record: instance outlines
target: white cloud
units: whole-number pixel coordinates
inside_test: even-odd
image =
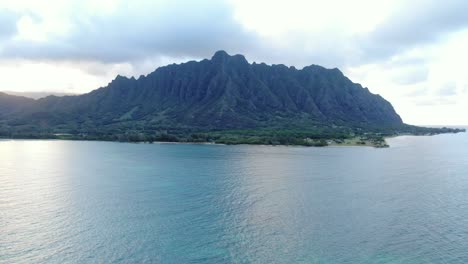
[[[352,67],[348,67],[345,71],[351,78],[370,87],[372,91],[377,92],[392,102],[398,112],[400,112],[405,122],[413,124],[456,124],[460,125],[468,124],[468,92],[465,88],[468,84],[468,76],[465,72],[465,67],[468,55],[464,47],[468,46],[468,31],[458,31],[446,36],[446,40],[424,45],[380,62]]]

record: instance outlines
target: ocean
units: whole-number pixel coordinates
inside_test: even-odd
[[[0,140],[0,263],[333,263],[468,263],[468,133],[431,136],[405,136],[388,139],[391,148],[381,149],[366,147],[335,147],[317,148],[276,146],[176,144],[141,144],[106,142],[43,140]]]

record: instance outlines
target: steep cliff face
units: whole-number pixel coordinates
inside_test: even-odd
[[[3,105],[7,114],[2,115],[2,119],[19,120],[23,123],[39,123],[50,127],[66,124],[90,124],[95,126],[122,123],[136,122],[154,127],[191,127],[216,129],[235,128],[247,128],[289,125],[309,126],[318,124],[360,126],[396,126],[404,124],[390,103],[378,95],[374,95],[360,85],[352,82],[337,69],[326,69],[320,66],[312,65],[299,70],[281,65],[251,64],[241,55],[230,56],[225,51],[217,51],[210,60],[192,61],[178,65],[171,65],[159,68],[146,76],[142,76],[137,79],[118,76],[107,86],[83,95],[58,97],[52,96],[34,101],[14,98],[15,102]]]

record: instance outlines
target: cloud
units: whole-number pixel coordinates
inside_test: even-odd
[[[468,25],[468,17],[465,10],[468,10],[468,2],[464,0],[453,0],[442,2],[435,0],[415,0],[413,1],[404,1],[404,5],[397,9],[386,19],[381,23],[369,34],[360,37],[358,41],[362,44],[364,56],[372,60],[381,60],[392,56],[398,53],[413,48],[417,45],[432,44],[440,40],[440,38],[446,34],[462,29]]]
[[[439,96],[444,97],[449,96],[453,96],[457,94],[457,86],[455,82],[450,82],[448,83],[447,83],[436,91],[436,95]]]
[[[425,87],[417,87],[413,89],[410,89],[410,91],[403,95],[409,98],[418,97],[426,96],[428,93],[428,88],[424,86]]]
[[[16,23],[18,19],[18,15],[13,12],[4,9],[0,9],[0,41],[7,38],[11,37],[17,32]]]
[[[38,5],[22,11],[26,26],[26,37],[11,39],[3,42],[0,58],[17,58],[37,60],[77,60],[98,61],[104,63],[116,63],[131,62],[163,56],[177,58],[209,58],[215,50],[224,49],[232,53],[243,53],[253,60],[294,65],[299,67],[312,64],[319,64],[329,67],[343,67],[373,62],[381,62],[420,45],[433,43],[446,33],[455,31],[468,25],[468,18],[463,11],[468,8],[468,1],[452,0],[442,4],[434,0],[416,0],[411,2],[400,0],[388,0],[380,2],[361,0],[351,3],[333,0],[329,5],[318,1],[292,0],[286,3],[272,3],[260,0],[252,1],[237,0],[225,1],[202,0],[198,1],[169,0],[128,2],[120,0],[97,2],[89,0],[54,2],[61,8],[52,14],[50,10]],[[336,5],[342,6],[344,10],[336,9]],[[59,27],[54,31],[49,28]]]
[[[1,56],[5,58],[11,58],[59,60],[92,60],[107,63],[117,63],[140,60],[158,56],[183,57],[189,57],[200,58],[212,55],[216,50],[225,49],[234,52],[245,52],[255,44],[255,35],[248,32],[233,18],[230,5],[224,2],[215,2],[206,0],[190,2],[180,0],[176,1],[142,1],[134,2],[130,5],[127,1],[118,2],[111,13],[96,13],[85,12],[81,6],[72,6],[79,9],[72,13],[67,22],[69,24],[67,32],[60,34],[48,34],[46,41],[38,41],[27,39],[11,40],[5,43]]]
[[[414,103],[415,105],[420,106],[435,106],[452,105],[456,105],[457,103],[458,102],[454,99],[448,98],[436,98],[435,101],[432,97],[431,99],[425,99],[415,100]]]
[[[427,81],[429,73],[429,71],[426,65],[412,65],[414,66],[407,67],[403,67],[397,68],[398,70],[399,71],[392,76],[393,82],[394,83],[400,85],[410,85],[419,83]]]

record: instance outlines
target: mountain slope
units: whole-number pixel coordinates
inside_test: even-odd
[[[0,92],[0,120],[10,118],[11,116],[25,108],[27,108],[34,104],[35,104],[34,100],[26,97],[10,95],[2,92]]]
[[[32,124],[47,128],[64,127],[71,126],[75,129],[82,130],[91,127],[121,126],[142,127],[146,129],[170,128],[219,129],[238,129],[268,127],[308,127],[324,125],[355,126],[364,127],[400,126],[404,123],[388,101],[346,78],[338,69],[326,69],[320,66],[312,65],[299,70],[281,65],[251,64],[241,55],[230,56],[225,51],[218,51],[210,60],[192,61],[178,65],[169,65],[137,79],[118,76],[107,86],[83,95],[58,97],[51,96],[34,101],[14,98],[15,103],[11,106],[2,119],[10,124]]]

